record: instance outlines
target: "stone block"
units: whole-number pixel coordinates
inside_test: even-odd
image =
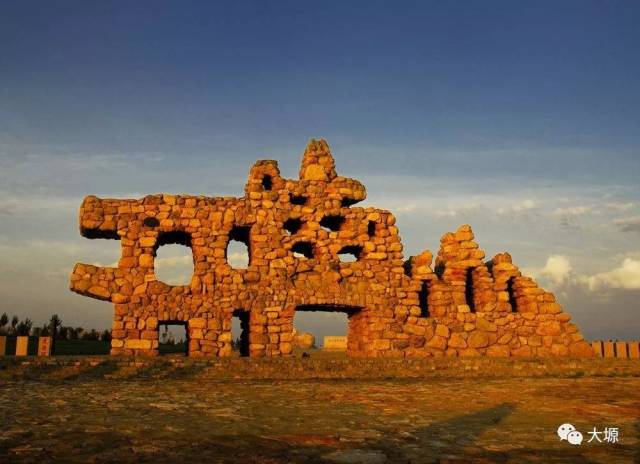
[[[576,342],[569,345],[569,355],[573,357],[594,357],[595,355],[592,347],[588,343],[583,340]]]
[[[51,356],[52,338],[48,336],[42,336],[38,338],[38,348],[37,355],[46,357]]]
[[[617,342],[615,343],[615,347],[616,357],[619,358],[628,358],[627,343],[628,342]]]
[[[374,350],[378,350],[382,351],[391,349],[391,344],[390,340],[384,339],[377,339],[372,342],[371,347]]]
[[[486,354],[490,357],[509,357],[510,355],[510,348],[506,345],[491,345],[487,350]]]
[[[446,349],[447,345],[447,340],[444,338],[440,336],[434,335],[431,339],[427,341],[426,346],[430,348],[433,348],[444,351]]]
[[[202,318],[193,318],[188,320],[188,326],[189,328],[198,329],[202,329],[206,327],[207,327],[207,323],[206,319]]]
[[[457,332],[453,332],[448,342],[448,346],[455,348],[465,348],[467,347],[467,343],[466,338],[464,338],[462,334]]]
[[[140,350],[150,350],[152,347],[152,341],[147,339],[126,339],[123,346],[127,349]]]
[[[476,327],[480,330],[488,332],[493,332],[497,331],[497,327],[494,323],[489,321],[482,317],[478,317],[476,320]]]
[[[27,356],[28,352],[28,347],[29,337],[27,336],[20,336],[16,337],[16,350],[15,355],[18,356]]]
[[[614,358],[615,356],[615,343],[610,341],[608,341],[603,343],[603,349],[604,357],[610,358]]]
[[[474,348],[480,348],[488,346],[489,342],[489,338],[487,333],[477,330],[475,330],[469,334],[468,340],[467,340],[469,347]]]
[[[603,357],[604,355],[603,349],[603,345],[602,341],[595,341],[591,343],[594,352],[597,357]]]
[[[536,333],[543,336],[548,335],[559,335],[562,331],[560,323],[557,321],[544,321],[540,322],[536,330]]]
[[[297,346],[302,349],[312,349],[315,345],[315,338],[313,334],[307,333],[301,333],[296,335],[294,341]],[[325,337],[324,342],[324,346],[326,350],[327,343],[333,347],[328,349],[342,349],[338,347],[344,344],[344,350],[346,350],[346,337],[329,337]],[[280,339],[283,341],[288,341],[289,335],[287,334],[281,334],[285,337]],[[344,341],[341,341],[342,338],[344,338]]]

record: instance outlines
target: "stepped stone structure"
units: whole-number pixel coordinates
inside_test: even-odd
[[[326,141],[311,141],[305,150],[298,180],[282,179],[276,161],[259,161],[251,168],[244,196],[219,198],[158,194],[135,200],[85,198],[80,209],[80,233],[87,238],[120,240],[122,254],[117,268],[76,264],[70,279],[71,291],[114,303],[112,355],[157,355],[160,324],[182,324],[187,327],[189,356],[230,356],[232,316],[240,317],[243,332],[241,354],[252,356],[289,356],[293,346],[293,319],[296,311],[338,311],[348,314],[348,355],[364,357],[499,356],[594,356],[594,352],[552,294],[539,287],[533,279],[523,276],[507,252],[486,261],[468,224],[444,235],[434,264],[429,250],[404,261],[402,244],[392,212],[370,207],[354,207],[367,196],[364,186],[356,180],[338,176]],[[155,278],[154,261],[158,248],[173,243],[189,246],[193,253],[193,275],[189,285],[171,286]],[[248,246],[249,262],[246,268],[236,269],[226,260],[229,241],[240,240]]]

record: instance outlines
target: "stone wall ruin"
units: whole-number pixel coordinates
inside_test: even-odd
[[[136,200],[85,198],[80,209],[80,234],[87,238],[120,240],[122,253],[117,268],[76,264],[69,282],[73,292],[114,303],[112,355],[158,355],[159,324],[186,324],[189,356],[227,356],[231,354],[231,318],[241,316],[244,328],[242,352],[254,357],[290,355],[293,347],[293,318],[296,310],[339,311],[349,315],[347,353],[355,357],[508,356],[593,356],[594,352],[551,293],[539,288],[534,280],[522,275],[508,253],[499,254],[487,262],[468,224],[443,236],[435,264],[429,250],[406,260],[393,213],[378,208],[353,206],[367,197],[364,186],[356,180],[338,176],[326,141],[311,141],[304,152],[298,180],[282,179],[276,161],[262,160],[252,166],[243,198],[156,194]],[[189,285],[171,286],[155,278],[153,261],[159,247],[175,242],[190,247],[193,253],[194,271]],[[227,245],[232,238],[247,244],[250,264],[238,270],[227,262]]]

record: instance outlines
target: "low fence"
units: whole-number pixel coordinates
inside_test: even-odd
[[[591,345],[597,357],[614,358],[640,358],[640,341],[593,341]]]
[[[52,338],[47,336],[43,337],[15,336],[17,337],[5,336],[0,336],[0,356],[8,355],[23,356],[51,356],[52,352]]]
[[[21,356],[52,356],[52,338],[47,336],[45,337],[36,337],[20,336],[14,337],[0,336],[0,356],[10,355]],[[597,357],[612,358],[623,358],[640,359],[640,341],[592,341],[591,345]],[[345,351],[347,348],[347,337],[343,336],[325,336],[323,342],[323,349],[335,351]]]

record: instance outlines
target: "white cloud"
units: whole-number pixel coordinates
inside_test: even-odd
[[[556,289],[574,285],[585,287],[592,292],[612,289],[627,290],[635,290],[640,289],[640,256],[636,253],[630,253],[623,260],[620,266],[610,270],[592,275],[576,274],[568,257],[561,255],[550,255],[544,267],[538,268],[521,269],[524,275],[529,275],[542,281],[543,286],[547,285]]]
[[[554,285],[559,286],[568,281],[571,276],[573,268],[568,258],[563,255],[550,255],[544,267],[537,269],[523,269],[523,274],[532,276],[535,278],[541,278],[549,282]]]
[[[393,212],[398,213],[396,214],[409,213],[415,211],[417,207],[414,203],[410,203],[409,204],[396,206],[397,207],[393,208]]]
[[[249,258],[247,252],[235,252],[228,255],[227,259],[230,265],[234,268],[246,268]]]
[[[154,270],[157,279],[171,285],[188,285],[191,281],[194,271],[193,254],[191,248],[181,245],[173,244],[160,247],[154,260]]]
[[[504,206],[500,206],[495,210],[499,214],[505,214],[520,213],[530,211],[536,208],[537,205],[535,201],[531,199],[525,199],[509,205]]]
[[[572,206],[574,207],[558,208],[552,212],[553,216],[578,216],[583,215],[589,213],[593,211],[591,207],[587,206]]]
[[[169,285],[177,286],[184,285],[189,285],[191,282],[192,275],[186,274],[181,274],[173,276],[162,279],[160,278],[158,279]]]
[[[611,202],[604,204],[607,208],[619,211],[625,211],[634,208],[636,205],[636,203],[630,202]]]
[[[614,221],[614,223],[618,228],[624,232],[640,232],[640,216],[635,216],[637,217],[622,218]]]
[[[160,258],[156,258],[154,261],[154,267],[157,269],[168,269],[174,267],[183,267],[188,265],[193,266],[193,257],[189,255],[182,256],[176,256]]]
[[[459,210],[451,209],[447,209],[447,210],[435,212],[435,216],[439,218],[451,217],[455,217],[459,215],[460,211]]]
[[[530,199],[525,199],[525,200],[518,204],[516,204],[512,206],[512,210],[515,212],[525,211],[533,209],[536,207],[536,202]]]
[[[481,204],[471,203],[466,204],[456,205],[448,205],[441,208],[434,212],[435,217],[441,218],[452,217],[467,217],[473,214],[476,214],[484,208]]]
[[[609,288],[633,290],[640,289],[640,259],[626,258],[619,267],[609,271],[590,276],[586,280],[590,290],[597,290]]]

